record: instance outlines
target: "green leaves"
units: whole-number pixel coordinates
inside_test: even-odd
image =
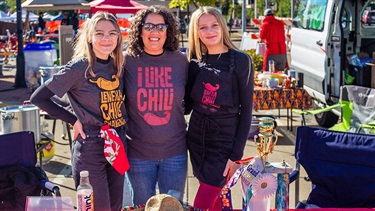
[[[198,5],[199,6],[212,6],[216,4],[217,2],[221,2],[222,1],[212,0],[171,0],[170,4],[169,2],[169,7],[172,8],[180,7],[182,9],[186,9],[189,4],[194,3]]]
[[[250,49],[252,50],[244,50],[244,52],[248,54],[251,58],[252,59],[253,67],[255,71],[262,71],[263,67],[263,59],[264,59],[263,55],[257,55],[255,51],[255,49]]]

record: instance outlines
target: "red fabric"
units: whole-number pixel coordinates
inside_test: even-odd
[[[375,209],[365,208],[320,208],[312,209],[308,208],[310,209],[287,209],[290,211],[374,211]],[[276,209],[271,209],[271,211],[276,211]]]
[[[105,141],[104,148],[104,154],[109,163],[121,174],[123,175],[130,167],[123,143],[122,142],[115,129],[111,128],[109,125],[105,125],[101,127],[101,132],[100,132],[102,137]]]
[[[148,7],[140,3],[130,0],[95,0],[89,3],[91,7],[91,12],[94,13],[100,11],[106,11],[112,13],[135,13],[139,10],[143,9],[148,8]]]
[[[285,37],[284,24],[279,20],[278,20],[273,16],[266,16],[263,21],[262,24],[260,32],[260,38],[266,42],[267,48],[264,57],[263,67],[264,71],[267,65],[268,57],[269,54],[286,54],[286,48]]]
[[[205,210],[221,210],[221,205],[220,198],[221,188],[219,187],[209,185],[199,181],[200,186],[199,186],[194,202],[194,207],[197,208]]]

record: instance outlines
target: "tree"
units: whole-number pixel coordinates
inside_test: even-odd
[[[222,2],[222,13],[225,17],[226,16],[229,14],[229,10],[231,6],[231,4],[230,0],[226,0]]]
[[[16,10],[16,0],[6,0],[8,8],[11,9],[12,12],[15,12]],[[21,0],[21,3],[25,2],[27,0]]]
[[[7,11],[7,7],[6,2],[5,0],[0,0],[0,9],[1,11],[5,11],[6,12]]]
[[[291,17],[291,0],[270,0],[267,2],[272,3],[276,3],[276,5],[275,16],[280,17]],[[266,8],[264,4],[264,0],[257,0],[258,12],[259,15],[263,16],[263,12]]]
[[[206,6],[217,5],[218,1],[220,3],[223,1],[213,0],[171,0],[170,4],[169,2],[169,7],[172,8],[180,7],[182,9],[186,9],[188,5],[190,5],[192,3],[196,4],[198,6]]]

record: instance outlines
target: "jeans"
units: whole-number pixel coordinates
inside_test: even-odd
[[[130,184],[130,188],[132,193],[133,205],[146,204],[147,200],[156,194],[156,184],[158,184],[160,194],[169,194],[176,198],[182,203],[185,186],[187,175],[187,152],[185,154],[166,159],[160,160],[146,160],[133,158],[129,158],[130,168],[127,173]]]
[[[124,187],[123,190],[123,207],[128,206],[133,206],[132,201],[132,195],[130,187],[127,173],[125,173]]]

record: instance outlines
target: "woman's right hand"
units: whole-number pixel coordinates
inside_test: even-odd
[[[82,135],[80,136],[84,139],[86,139],[86,136],[83,130],[83,127],[81,122],[77,119],[78,120],[74,123],[73,128],[74,133],[73,140],[77,140],[75,139],[79,136],[77,135]]]

